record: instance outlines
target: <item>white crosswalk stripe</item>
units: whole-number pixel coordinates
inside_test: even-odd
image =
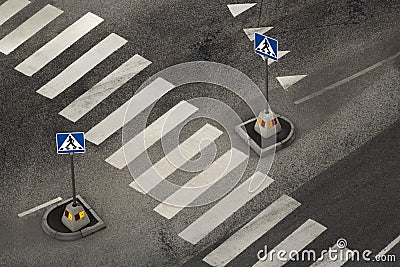
[[[155,187],[175,171],[182,166],[192,158],[199,153],[207,146],[217,139],[223,132],[210,124],[206,124],[178,146],[150,168],[132,182],[130,186],[140,192],[145,193],[149,192],[153,188]]]
[[[349,249],[347,248],[340,249],[337,245],[337,244],[330,248],[338,253],[333,254],[338,257],[329,257],[329,253],[324,253],[323,258],[318,260],[309,267],[339,267],[344,265],[348,260],[352,258],[352,255]],[[342,256],[338,255],[343,255],[343,258]]]
[[[290,260],[288,255],[287,255],[291,251],[297,251],[299,252],[303,249],[320,235],[328,228],[311,219],[309,219],[298,228],[273,249],[275,251],[285,251],[286,253],[285,257],[281,257],[279,260],[276,256],[276,254],[268,253],[268,258],[264,261],[259,261],[253,266],[256,267],[264,266],[273,267],[279,267],[284,265]]]
[[[170,219],[196,199],[214,184],[237,167],[249,157],[242,152],[234,148],[232,148],[217,160],[209,167],[198,175],[193,178],[178,190],[157,206],[154,210],[166,218]]]
[[[71,121],[76,122],[114,92],[145,68],[151,64],[152,62],[136,54],[123,64],[78,98],[60,112],[58,113]]]
[[[97,145],[101,143],[111,135],[118,130],[157,100],[174,88],[175,86],[162,78],[158,78],[147,86],[144,89],[137,93],[129,100],[103,120],[87,132],[85,138],[89,141]]]
[[[41,69],[64,51],[98,25],[103,21],[103,19],[89,12],[79,19],[49,42],[42,47],[21,63],[14,69],[28,76],[31,76]]]
[[[63,13],[63,11],[51,5],[47,5],[23,23],[13,31],[0,40],[0,52],[7,55],[13,51],[30,38],[48,24],[56,18]]]
[[[283,195],[264,210],[239,230],[230,237],[202,260],[213,266],[225,266],[243,251],[253,243],[265,234],[277,224],[297,208],[300,206],[300,203],[287,195]]]
[[[29,4],[32,2],[25,0],[8,0],[0,6],[0,25],[1,25]]]
[[[152,145],[177,126],[197,111],[198,108],[185,101],[182,101],[163,115],[141,132],[130,140],[112,155],[106,159],[108,163],[119,169],[122,169],[135,159]]]
[[[36,92],[48,98],[53,99],[81,78],[87,73],[113,53],[121,47],[128,41],[121,37],[116,34],[112,33],[84,54],[78,59],[70,65],[54,78],[47,83],[38,90]]]
[[[196,244],[213,230],[217,227],[248,202],[265,189],[274,181],[261,172],[257,172],[239,186],[222,199],[219,202],[180,233],[179,236],[192,244]],[[254,192],[250,192],[249,187],[253,179],[259,180],[264,179],[264,182]]]

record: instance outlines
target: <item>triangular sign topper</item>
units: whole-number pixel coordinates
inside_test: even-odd
[[[275,39],[256,33],[255,34],[254,43],[254,47],[255,53],[260,54],[258,55],[264,56],[276,61],[278,60],[278,41]]]
[[[80,153],[85,153],[85,144],[84,133],[82,132],[75,132],[73,133],[57,133],[56,135],[57,147],[57,153],[59,154]]]

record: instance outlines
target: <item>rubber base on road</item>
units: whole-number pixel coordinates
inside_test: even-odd
[[[273,149],[279,150],[290,145],[294,141],[295,137],[295,128],[292,122],[288,119],[277,114],[275,114],[281,125],[281,131],[276,135],[269,138],[264,138],[254,130],[254,126],[256,121],[256,118],[247,121],[235,127],[235,130],[239,135],[256,153],[262,157],[267,155]]]
[[[89,205],[78,194],[77,201],[84,209],[88,217],[89,215],[90,223],[80,230],[75,232],[71,232],[61,221],[65,208],[68,204],[72,202],[72,198],[66,200],[60,203],[49,208],[45,213],[42,220],[42,228],[45,233],[51,237],[61,241],[71,241],[75,240],[80,239],[98,231],[105,228],[106,226],[105,224]]]

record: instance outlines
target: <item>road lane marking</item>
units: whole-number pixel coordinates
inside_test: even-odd
[[[273,251],[281,251],[281,250],[286,252],[285,259],[279,260],[275,254],[268,253],[268,258],[264,261],[259,260],[253,267],[265,266],[272,267],[279,267],[285,265],[289,260],[288,253],[291,251],[300,251],[313,241],[327,229],[326,227],[311,219],[309,219],[292,233],[273,249]],[[270,260],[272,256],[272,261]]]
[[[301,204],[292,198],[286,195],[284,195],[270,205],[244,226],[230,237],[218,247],[206,256],[203,260],[204,261],[213,266],[225,266],[230,262],[248,247],[264,235],[271,229],[301,205]]]
[[[25,0],[8,0],[0,6],[0,25],[1,25],[29,4],[32,2]]]
[[[13,51],[30,38],[48,24],[56,18],[63,13],[63,11],[51,5],[47,5],[32,16],[10,33],[0,40],[0,50],[3,54],[7,55]]]
[[[280,84],[283,88],[285,90],[287,89],[294,84],[298,82],[308,76],[306,75],[295,75],[293,76],[288,76],[276,77],[276,78]]]
[[[19,217],[22,217],[39,210],[48,206],[56,203],[62,200],[62,198],[60,197],[58,197],[45,203],[33,208],[26,211],[18,214]]]
[[[198,108],[185,101],[182,101],[175,106],[134,137],[126,143],[118,150],[105,160],[107,162],[118,169],[122,169],[135,159],[161,138],[196,112]]]
[[[274,28],[272,27],[260,27],[258,28],[251,28],[243,29],[243,30],[249,39],[250,41],[254,41],[254,34],[257,33],[262,35],[263,34],[267,32],[272,29]]]
[[[98,25],[103,21],[103,19],[89,12],[79,19],[34,53],[17,66],[14,68],[18,71],[28,76],[31,76],[41,69],[64,51]]]
[[[131,79],[141,71],[151,64],[152,62],[136,54],[106,77],[82,95],[61,111],[58,113],[62,116],[74,122],[76,122],[114,92]]]
[[[337,82],[327,87],[317,91],[307,96],[294,101],[295,105],[300,104],[314,98],[334,89],[340,86],[369,72],[396,58],[396,57],[400,56],[400,50],[399,52],[363,70],[355,74]]]
[[[291,51],[278,51],[278,60],[290,52]],[[278,62],[269,58],[268,59],[268,65],[270,65],[275,62]]]
[[[180,233],[179,236],[192,244],[196,244],[227,219],[248,202],[265,189],[273,182],[273,179],[260,172],[256,172],[238,187],[228,194],[215,205]],[[262,185],[258,187],[256,191],[250,192],[249,188],[250,184],[253,179],[264,179]]]
[[[235,17],[239,15],[245,11],[256,5],[258,3],[247,3],[245,4],[231,4],[227,5],[230,11],[233,16],[234,17]]]
[[[176,86],[161,78],[157,78],[153,82],[137,93],[129,100],[95,126],[86,133],[85,138],[89,141],[97,145],[101,143],[135,117],[141,112],[174,88]]]
[[[398,244],[400,243],[400,235],[396,238],[381,251],[376,255],[378,256],[382,256],[386,254],[388,252]]]
[[[346,255],[346,256],[342,257],[337,257],[336,259],[332,259],[332,257],[330,257],[328,253],[324,253],[323,258],[313,263],[310,267],[338,267],[343,266],[350,258],[351,260],[351,253],[349,249],[347,248],[340,249],[337,245],[336,243],[334,246],[329,249],[336,251],[341,251],[342,255]],[[346,257],[348,254],[349,256],[350,257]]]
[[[79,58],[62,71],[62,72],[39,89],[36,92],[48,98],[53,99],[69,87],[80,79],[87,73],[121,47],[128,41],[121,37],[116,34],[112,33],[100,42],[93,47]]]
[[[164,157],[132,182],[129,186],[142,193],[147,193],[174,172],[186,163],[192,158],[199,153],[206,147],[215,141],[223,132],[217,128],[209,124],[206,124]]]
[[[154,210],[164,217],[170,219],[196,199],[218,181],[233,170],[248,158],[248,156],[242,152],[234,148],[233,148],[222,156],[214,162],[213,162],[211,166],[192,179],[156,207]]]

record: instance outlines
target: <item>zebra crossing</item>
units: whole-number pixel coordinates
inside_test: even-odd
[[[301,204],[287,195],[283,195],[236,232],[217,248],[206,256],[203,261],[213,266],[225,266],[299,207]],[[274,180],[261,172],[256,172],[177,235],[194,246],[198,243],[251,200],[269,187]],[[207,191],[213,185],[248,159],[247,155],[235,148],[231,148],[204,170],[154,208],[155,212],[169,220],[174,218],[177,214]],[[139,192],[146,194],[221,136],[223,132],[209,124],[204,124],[201,128],[137,178],[129,186]],[[197,112],[198,108],[184,100],[168,111],[127,142],[104,161],[118,169],[125,168],[159,140]],[[73,122],[77,122],[99,104],[150,65],[151,61],[139,55],[135,54],[124,63],[60,111],[59,115]],[[95,145],[99,145],[163,96],[175,88],[174,84],[162,78],[157,78],[114,111],[86,132],[86,139]],[[40,95],[53,100],[129,41],[115,33],[110,33],[107,37],[94,46],[36,91]],[[72,45],[104,21],[101,17],[88,12],[15,67],[17,71],[27,76],[33,76]],[[0,40],[0,52],[6,55],[10,54],[62,14],[63,11],[49,4],[40,10],[7,35]],[[276,247],[280,249],[302,249],[324,232],[327,228],[316,222],[309,219]],[[24,0],[9,0],[0,6],[0,26],[31,2]],[[263,183],[254,191],[249,190],[252,179],[266,178]],[[284,56],[291,51],[278,51],[278,59]],[[255,266],[264,266],[267,262],[258,262]],[[276,262],[274,266],[282,266],[286,262]],[[233,14],[239,12],[232,6]],[[268,32],[269,29],[259,28]]]

